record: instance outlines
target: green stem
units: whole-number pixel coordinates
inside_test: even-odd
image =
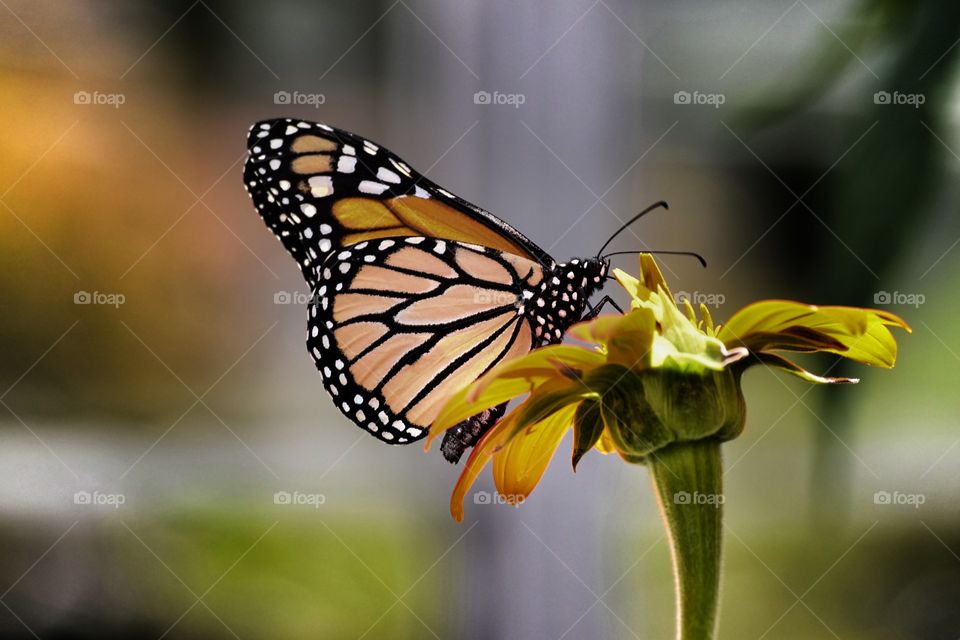
[[[648,462],[670,544],[677,595],[677,640],[713,640],[716,635],[721,566],[722,534],[722,464],[719,442],[703,441],[671,445],[649,456]]]

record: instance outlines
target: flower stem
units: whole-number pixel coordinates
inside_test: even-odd
[[[661,513],[667,530],[672,556],[677,598],[677,640],[713,640],[716,634],[721,566],[722,534],[722,465],[719,441],[699,441],[671,445],[649,456],[648,461]]]

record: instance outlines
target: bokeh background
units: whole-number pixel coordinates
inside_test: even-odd
[[[458,470],[419,447],[387,447],[356,429],[332,409],[303,345],[307,291],[292,262],[257,217],[240,184],[245,132],[260,117],[299,116],[350,129],[389,147],[446,188],[502,216],[559,257],[592,254],[621,221],[657,199],[671,204],[617,239],[615,249],[695,249],[708,257],[709,269],[681,257],[662,260],[673,289],[717,307],[719,318],[760,297],[881,306],[903,315],[913,327],[894,371],[855,371],[824,359],[819,369],[863,376],[859,387],[817,388],[757,368],[747,375],[748,431],[726,447],[727,531],[721,639],[946,639],[960,636],[960,432],[958,428],[960,225],[958,218],[960,8],[956,3],[822,0],[645,2],[614,1],[402,0],[311,2],[0,0],[0,636],[7,638],[670,638],[674,615],[668,553],[645,471],[595,453],[573,474],[561,456],[521,510],[483,503],[492,487],[484,477],[461,525],[450,520],[446,504]],[[276,504],[279,491],[308,504]]]

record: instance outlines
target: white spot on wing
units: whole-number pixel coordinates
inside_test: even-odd
[[[352,156],[341,155],[338,160],[337,171],[341,173],[354,173],[357,158]]]
[[[364,180],[359,183],[358,188],[360,192],[369,194],[378,195],[384,192],[388,188],[386,184],[368,180]]]
[[[384,167],[379,167],[377,174],[377,178],[384,182],[395,184],[399,184],[401,180],[399,176],[394,172]]]
[[[325,197],[331,195],[334,191],[331,176],[313,176],[309,178],[308,183],[313,196],[319,198]]]
[[[411,171],[409,166],[402,162],[399,162],[392,158],[390,158],[390,161],[393,165],[396,168],[407,177],[411,177]]]

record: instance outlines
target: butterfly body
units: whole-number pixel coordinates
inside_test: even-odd
[[[244,172],[245,185],[261,217],[295,259],[314,294],[309,309],[307,345],[327,391],[340,411],[360,427],[389,444],[405,444],[422,438],[448,398],[500,362],[517,357],[537,347],[560,341],[566,329],[584,316],[590,296],[602,286],[609,264],[602,258],[574,259],[562,264],[503,221],[430,182],[389,151],[354,134],[317,123],[284,119],[255,124],[248,138],[249,155]],[[444,443],[444,456],[455,459],[503,414],[502,406],[472,418],[453,431],[462,441]]]

